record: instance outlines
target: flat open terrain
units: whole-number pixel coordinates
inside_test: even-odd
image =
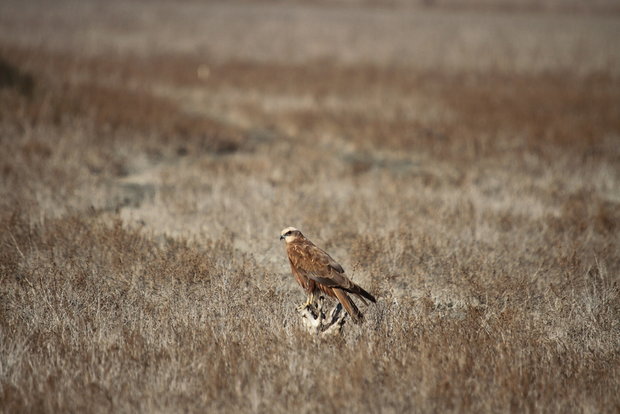
[[[616,412],[620,409],[620,47],[620,12],[612,2],[547,1],[428,1],[409,5],[399,1],[194,2],[6,1],[0,7],[0,411],[11,412]],[[367,320],[362,326],[347,323],[340,338],[320,339],[306,334],[295,309],[306,297],[291,275],[278,232],[294,225],[341,263],[353,280],[378,297],[378,304],[362,308]]]

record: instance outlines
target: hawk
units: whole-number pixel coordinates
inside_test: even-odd
[[[348,294],[356,295],[366,306],[366,298],[375,304],[376,300],[370,293],[354,283],[346,276],[343,268],[331,256],[308,240],[299,230],[293,227],[287,227],[281,231],[280,239],[286,241],[286,249],[292,272],[297,281],[306,292],[308,296],[306,303],[300,306],[300,310],[312,304],[321,292],[329,296],[334,297],[340,302],[355,323],[363,322],[363,315]]]

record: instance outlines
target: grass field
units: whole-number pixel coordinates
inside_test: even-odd
[[[620,408],[620,54],[620,15],[611,1],[577,2],[504,0],[497,8],[484,1],[427,1],[411,7],[400,2],[118,2],[8,2],[0,8],[0,412],[42,412],[617,412]],[[295,225],[342,264],[351,278],[378,298],[378,304],[363,308],[364,325],[345,324],[341,338],[319,339],[306,334],[295,308],[306,298],[290,273],[279,231]]]

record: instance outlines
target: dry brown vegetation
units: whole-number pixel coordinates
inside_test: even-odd
[[[324,2],[269,5],[194,3],[84,3],[59,2],[48,16],[45,7],[4,8],[0,56],[0,411],[7,412],[507,412],[617,412],[620,408],[620,76],[620,55],[597,41],[616,42],[620,21],[613,16],[536,14],[515,18],[497,11],[478,14],[449,9],[410,11],[418,21],[441,20],[444,27],[412,27],[414,35],[473,21],[482,34],[466,45],[485,54],[443,61],[428,49],[402,49],[403,58],[373,57],[373,48],[389,47],[385,22],[407,18],[396,2],[381,10],[354,2],[335,10]],[[366,308],[364,325],[346,324],[341,339],[318,340],[306,334],[294,309],[305,297],[291,275],[277,234],[287,225],[295,225],[334,256],[356,281],[378,297],[378,304]],[[289,39],[296,59],[285,60],[289,49],[246,52],[236,25],[221,33],[222,43],[187,51],[184,25],[217,14],[252,20],[258,40],[274,37],[274,16],[297,16],[309,26]],[[72,31],[92,22],[93,9],[102,17],[83,45]],[[171,40],[160,49],[148,38],[179,35],[178,51]],[[353,41],[367,29],[381,34],[375,44]],[[323,43],[319,29],[336,35],[334,44]],[[564,36],[576,20],[582,37]],[[115,53],[105,44],[110,38],[120,42]],[[541,44],[532,57],[527,41]],[[161,34],[151,29],[166,17]],[[53,34],[47,33],[48,19],[58,28]],[[417,52],[430,60],[414,63]],[[341,41],[351,34],[351,50]],[[494,44],[496,35],[509,36]]]

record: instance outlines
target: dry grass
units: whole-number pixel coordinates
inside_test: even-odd
[[[55,47],[58,39],[72,40],[71,31],[35,46],[15,23],[0,49],[0,412],[309,412],[313,411],[394,412],[616,412],[620,407],[620,146],[620,86],[615,55],[608,56],[608,66],[583,62],[580,55],[567,58],[562,51],[582,49],[572,37],[548,60],[563,63],[544,71],[536,64],[515,63],[492,47],[485,59],[504,62],[494,67],[472,67],[470,57],[453,66],[394,65],[378,59],[352,62],[347,55],[316,61],[310,33],[297,45],[309,60],[285,62],[266,51],[262,59],[244,59],[224,54],[149,49],[139,38],[119,48],[137,47],[140,53],[128,54]],[[296,225],[339,260],[355,280],[380,299],[365,310],[365,325],[346,324],[342,338],[322,341],[307,336],[294,309],[305,297],[290,274],[277,234],[283,226]],[[610,35],[618,24],[611,16],[605,27],[585,18],[580,24],[587,40]],[[310,13],[309,25],[330,8],[321,4],[283,7],[282,13]],[[271,21],[274,8],[248,6],[258,25]],[[473,15],[436,11],[433,18],[460,23]],[[121,20],[99,29],[113,37],[127,35]],[[328,26],[342,19],[352,32],[363,30],[340,9]],[[494,13],[482,14],[474,20],[494,34]],[[399,13],[395,2],[377,16],[379,24]],[[172,14],[191,14],[201,10],[198,4],[186,3]],[[134,4],[105,8],[109,24],[123,7],[139,7]],[[34,19],[37,11],[11,11],[13,18]],[[224,12],[246,16],[246,5],[238,4]],[[143,7],[155,21],[162,3]],[[185,32],[173,16],[167,34]],[[539,20],[557,22],[557,15],[537,15]],[[362,5],[351,11],[373,19]],[[151,35],[148,20],[141,36]],[[74,13],[91,13],[88,5]]]

